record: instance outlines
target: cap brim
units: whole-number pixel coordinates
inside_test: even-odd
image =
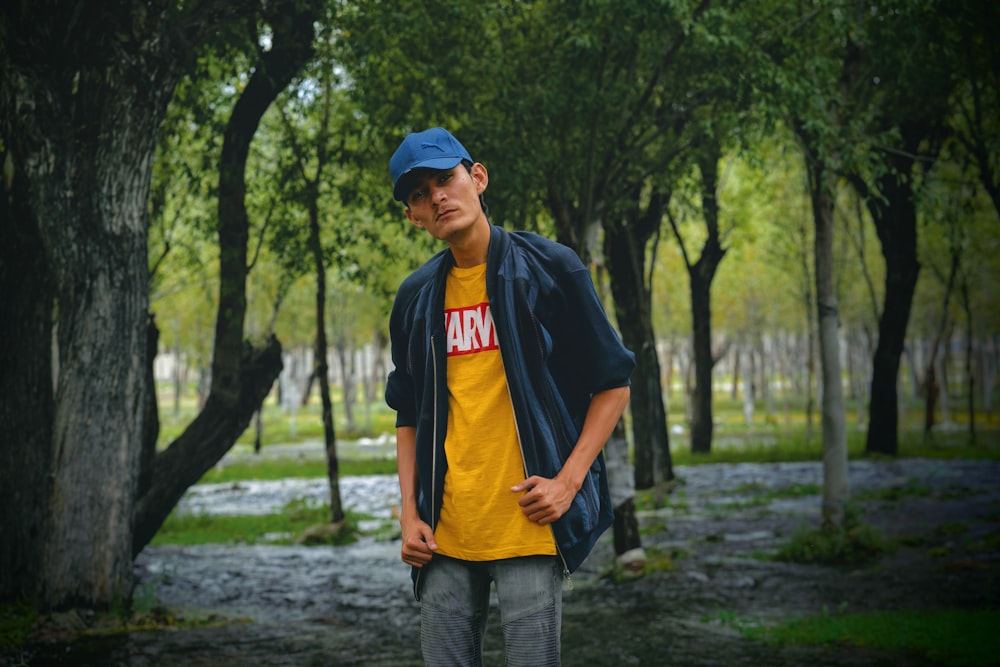
[[[393,191],[394,197],[397,201],[405,202],[405,197],[409,190],[410,176],[414,170],[421,169],[446,170],[454,167],[461,163],[463,159],[461,156],[450,156],[424,160],[413,165],[399,176]]]

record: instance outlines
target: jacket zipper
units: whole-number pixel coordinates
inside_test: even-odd
[[[523,446],[517,413],[511,392],[509,377],[506,371],[506,366],[503,359],[503,349],[500,343],[500,336],[497,336],[497,346],[501,354],[501,362],[504,369],[505,383],[507,388],[508,398],[511,404],[517,442],[522,459],[522,465],[525,478],[531,476],[530,472],[527,468],[527,464]],[[573,581],[564,556],[563,555],[551,524],[549,525],[550,530],[557,553],[562,565],[563,571],[563,576],[567,589],[573,590]]]

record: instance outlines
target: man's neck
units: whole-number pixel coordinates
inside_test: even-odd
[[[486,263],[491,234],[490,225],[484,214],[480,221],[473,226],[459,239],[449,240],[448,244],[457,266],[461,268],[469,268]]]

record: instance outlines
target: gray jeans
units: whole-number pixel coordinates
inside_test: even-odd
[[[489,611],[491,582],[495,585],[505,649],[506,666],[559,666],[562,601],[562,570],[555,556],[534,556],[482,562],[472,562],[436,555],[420,572],[421,644],[424,661],[430,667],[478,667],[482,666],[486,624]]]

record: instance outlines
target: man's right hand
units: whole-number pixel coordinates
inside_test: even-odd
[[[419,519],[413,519],[401,523],[402,535],[402,546],[401,551],[402,559],[405,563],[419,568],[425,565],[430,561],[437,546],[431,527],[425,522]]]

